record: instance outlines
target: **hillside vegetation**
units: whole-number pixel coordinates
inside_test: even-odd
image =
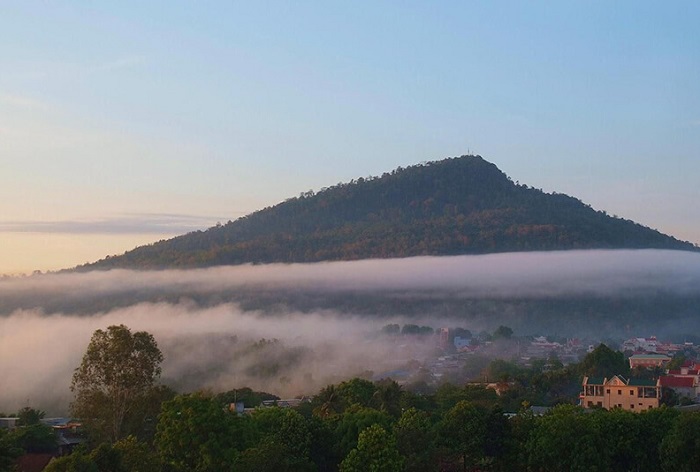
[[[119,268],[156,269],[250,263],[305,262],[439,255],[478,254],[499,252],[607,248],[654,248],[694,250],[694,246],[628,220],[612,217],[564,194],[550,193],[515,183],[495,166],[479,156],[464,156],[397,169],[380,177],[362,178],[315,192],[310,191],[226,224],[137,248],[117,257],[108,257],[95,263],[82,266],[80,270]]]

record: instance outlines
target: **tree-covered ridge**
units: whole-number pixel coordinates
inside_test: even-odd
[[[477,156],[463,156],[397,169],[379,177],[361,178],[316,192],[310,191],[232,222],[135,249],[121,256],[107,258],[81,268],[132,268],[153,269],[173,267],[201,267],[226,264],[347,260],[435,255],[478,254],[498,252],[603,248],[657,248],[693,250],[694,246],[628,220],[610,216],[564,194],[550,193],[514,182],[494,165]]]

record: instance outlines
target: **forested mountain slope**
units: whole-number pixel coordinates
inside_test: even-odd
[[[361,178],[314,193],[308,192],[229,223],[138,248],[116,257],[108,257],[95,263],[81,266],[80,270],[119,268],[155,269],[249,263],[302,262],[439,255],[596,248],[655,248],[695,250],[695,246],[628,220],[612,217],[564,194],[549,194],[537,189],[515,183],[495,166],[479,156],[463,156],[394,170],[379,177]]]

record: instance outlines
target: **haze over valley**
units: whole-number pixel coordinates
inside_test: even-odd
[[[206,387],[218,392],[244,385],[285,396],[311,394],[327,384],[369,371],[376,374],[401,367],[413,359],[423,362],[433,355],[437,343],[433,337],[409,341],[410,349],[398,352],[395,344],[379,336],[382,326],[392,323],[468,329],[474,333],[493,330],[500,325],[511,326],[517,335],[551,335],[599,340],[622,339],[642,332],[679,340],[700,330],[700,254],[682,251],[654,250],[601,250],[435,257],[299,264],[248,265],[185,270],[149,271],[119,270],[52,274],[0,280],[0,370],[7,382],[0,394],[0,405],[9,410],[30,401],[56,412],[64,412],[71,395],[68,389],[71,372],[78,363],[93,330],[120,323],[137,330],[146,330],[155,336],[165,355],[163,381],[184,392]]]

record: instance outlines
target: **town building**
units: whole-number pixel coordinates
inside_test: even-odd
[[[698,401],[700,398],[700,372],[699,367],[694,360],[687,360],[677,369],[671,369],[667,371],[667,375],[660,377],[661,387],[673,389],[679,396],[688,398],[693,401]]]
[[[623,351],[642,352],[650,352],[654,353],[657,352],[657,338],[654,336],[647,338],[640,338],[642,337],[627,339],[623,344]]]
[[[468,348],[471,344],[471,338],[467,338],[463,337],[455,336],[453,342],[455,348],[458,352],[464,349],[464,348]]]
[[[640,368],[652,368],[657,367],[661,368],[668,364],[671,360],[671,358],[665,355],[661,354],[636,354],[629,357],[629,363],[631,369]]]
[[[698,397],[698,382],[697,377],[691,376],[676,376],[668,375],[659,377],[659,381],[662,388],[671,389],[677,393],[680,397],[684,397],[695,401]]]
[[[659,407],[661,395],[661,386],[658,380],[626,378],[620,375],[615,375],[609,379],[600,377],[584,377],[583,384],[583,390],[580,395],[580,405],[586,408],[593,408],[598,407],[607,409],[618,408],[635,412],[643,411]]]

